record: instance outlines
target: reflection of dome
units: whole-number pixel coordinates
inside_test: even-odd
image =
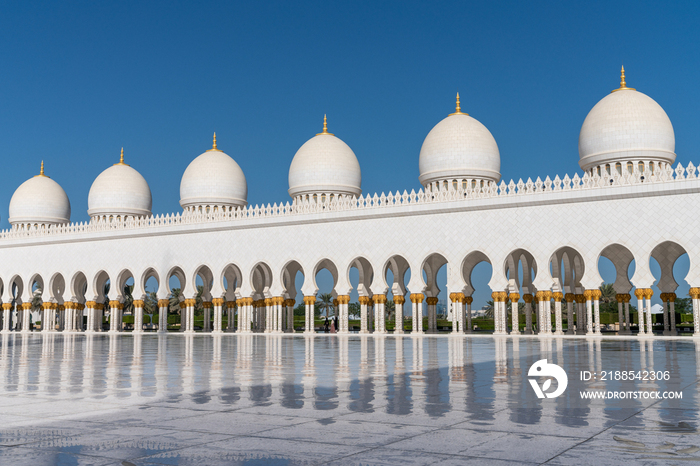
[[[500,155],[495,139],[485,126],[467,114],[460,111],[459,93],[457,95],[457,104],[456,111],[438,123],[430,132],[425,139],[421,149],[419,159],[420,183],[426,187],[436,182],[456,182],[460,179],[464,185],[468,180],[489,181],[500,181]]]
[[[216,141],[216,135],[214,134],[213,148],[200,155],[191,162],[183,174],[180,187],[180,205],[187,210],[204,210],[222,208],[227,211],[234,207],[245,206],[247,202],[247,183],[243,172],[238,164],[229,156],[217,148]]]
[[[621,87],[599,101],[588,114],[581,129],[579,140],[580,165],[584,171],[607,164],[614,164],[620,162],[672,164],[675,160],[675,137],[671,122],[664,110],[652,99],[646,95],[626,86],[623,67],[621,82]]]
[[[323,193],[328,194],[356,196],[361,195],[361,172],[359,163],[354,153],[347,144],[327,131],[326,117],[324,116],[323,132],[318,134],[306,142],[296,153],[291,164],[289,172],[289,195],[293,198]]]
[[[124,163],[124,154],[122,148],[120,162],[104,170],[94,181],[89,192],[88,201],[88,214],[93,218],[116,216],[150,216],[152,203],[151,191],[146,181],[139,172]]]
[[[17,188],[11,199],[9,207],[9,222],[15,227],[26,225],[45,225],[69,223],[71,211],[69,200],[63,188],[57,183],[45,175],[42,161],[40,174],[26,181]]]

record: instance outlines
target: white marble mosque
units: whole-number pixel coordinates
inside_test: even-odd
[[[110,315],[112,332],[120,332],[125,283],[134,280],[135,333],[141,332],[147,280],[158,282],[159,331],[165,332],[170,280],[176,276],[182,288],[182,332],[193,333],[197,282],[203,283],[204,332],[274,333],[294,332],[292,311],[296,303],[306,303],[305,333],[314,333],[313,310],[318,288],[315,275],[324,269],[331,273],[341,335],[349,332],[348,307],[351,292],[358,292],[361,309],[360,333],[387,334],[385,302],[390,298],[396,306],[397,334],[402,334],[404,316],[411,315],[413,334],[424,334],[422,318],[428,316],[427,333],[437,332],[436,304],[441,290],[449,297],[453,334],[471,333],[472,273],[477,264],[488,262],[494,270],[488,283],[494,302],[494,334],[600,335],[599,287],[603,282],[597,266],[601,256],[615,264],[620,335],[631,334],[630,300],[637,299],[639,337],[652,337],[651,307],[652,285],[658,285],[664,305],[664,335],[676,335],[674,263],[685,253],[691,266],[686,277],[692,298],[695,336],[700,336],[700,238],[694,215],[700,205],[700,180],[695,165],[675,165],[675,134],[670,120],[660,105],[646,95],[627,86],[623,69],[620,87],[601,99],[584,120],[578,143],[581,173],[526,181],[502,181],[499,147],[486,127],[459,107],[430,130],[418,155],[420,191],[362,194],[360,164],[351,148],[329,131],[325,117],[322,131],[303,144],[290,163],[288,202],[254,206],[247,203],[248,188],[243,170],[216,145],[194,159],[185,170],[180,187],[182,213],[152,214],[152,194],[144,177],[122,159],[96,177],[88,196],[90,222],[71,223],[70,201],[61,186],[44,171],[18,186],[9,205],[10,230],[0,232],[0,280],[3,332],[29,332],[32,300],[41,299],[43,332],[100,332],[103,315]],[[518,324],[518,302],[525,301],[525,331]],[[615,218],[615,228],[601,228],[598,218]],[[652,257],[660,264],[661,276],[656,278],[649,267]],[[437,271],[447,265],[446,283],[438,283]],[[351,269],[357,269],[359,283],[351,283]],[[633,260],[636,268],[630,279],[627,272]],[[296,285],[299,272],[304,276],[302,286]],[[228,328],[222,328],[226,311]]]

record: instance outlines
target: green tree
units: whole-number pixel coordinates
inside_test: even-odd
[[[599,288],[601,292],[601,296],[599,299],[599,304],[606,303],[617,303],[616,292],[612,283],[603,283]]]
[[[674,306],[674,310],[679,313],[686,314],[692,314],[692,302],[691,298],[676,298]]]
[[[123,309],[125,313],[133,313],[134,309],[133,302],[134,301],[132,293],[133,293],[133,285],[125,285],[123,291]]]
[[[386,315],[387,320],[392,321],[394,320],[395,310],[395,304],[393,300],[388,300],[385,305],[385,309]]]
[[[333,295],[329,293],[325,293],[320,295],[317,301],[318,306],[319,310],[319,314],[321,312],[325,313],[325,316],[328,317],[329,315],[329,311],[332,311],[334,309],[333,302]]]
[[[158,312],[158,300],[156,292],[152,291],[147,293],[146,297],[144,300],[144,312],[147,314],[154,314]]]
[[[348,303],[348,312],[349,316],[359,316],[361,312],[361,306],[358,302]]]
[[[171,291],[171,295],[169,299],[169,311],[171,314],[175,314],[179,315],[181,310],[180,307],[180,302],[181,288],[173,288]]]
[[[294,316],[305,316],[305,304],[301,303],[295,307],[293,312]]]

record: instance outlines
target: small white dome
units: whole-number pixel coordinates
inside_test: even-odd
[[[183,174],[180,187],[180,205],[184,208],[199,206],[219,206],[230,207],[245,206],[247,202],[247,183],[243,172],[239,165],[229,156],[216,147],[216,134],[214,140],[213,148],[200,155],[191,162]]]
[[[27,224],[33,225],[38,224],[43,225],[68,223],[70,219],[71,209],[68,197],[62,187],[56,182],[43,174],[43,163],[42,161],[40,174],[26,181],[17,188],[11,199],[9,207],[9,221],[13,226]]]
[[[123,148],[120,162],[103,171],[94,181],[89,192],[88,201],[88,213],[91,217],[114,216],[151,216],[152,196],[147,182],[139,172],[123,162]]]
[[[439,122],[430,132],[425,139],[420,151],[419,162],[419,181],[424,187],[435,181],[476,179],[496,182],[500,180],[500,153],[496,142],[489,130],[479,121],[460,111],[458,94],[457,99],[457,111]]]
[[[579,163],[582,169],[586,171],[594,167],[610,163],[630,161],[654,161],[672,164],[675,160],[675,136],[671,122],[662,107],[647,95],[625,86],[623,69],[621,88],[613,92],[598,102],[588,114],[582,126],[579,138]]]
[[[322,193],[355,196],[359,196],[361,192],[361,172],[358,160],[351,148],[344,142],[332,134],[327,132],[326,119],[324,115],[324,127],[323,132],[318,134],[306,142],[296,153],[291,164],[288,177],[289,185],[289,195],[293,198],[306,195]]]

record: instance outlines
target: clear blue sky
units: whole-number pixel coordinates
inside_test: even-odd
[[[220,147],[238,162],[247,176],[250,204],[288,201],[288,167],[298,147],[320,130],[324,112],[328,114],[330,130],[350,145],[361,161],[364,193],[418,188],[418,155],[423,139],[435,124],[453,110],[455,92],[460,91],[462,108],[487,126],[500,146],[503,180],[570,173],[578,171],[577,140],[582,121],[595,103],[619,85],[619,67],[624,62],[628,84],[660,102],[674,124],[678,162],[700,162],[700,123],[699,2],[688,2],[344,2],[153,2],[4,2],[0,7],[0,152],[3,180],[0,184],[0,226],[7,229],[7,209],[12,193],[23,181],[38,173],[40,160],[45,160],[47,174],[62,185],[71,199],[73,221],[87,220],[87,193],[97,174],[117,161],[123,145],[127,162],[143,174],[152,188],[154,213],[179,212],[179,182],[188,162],[211,146],[211,135],[216,130]]]

